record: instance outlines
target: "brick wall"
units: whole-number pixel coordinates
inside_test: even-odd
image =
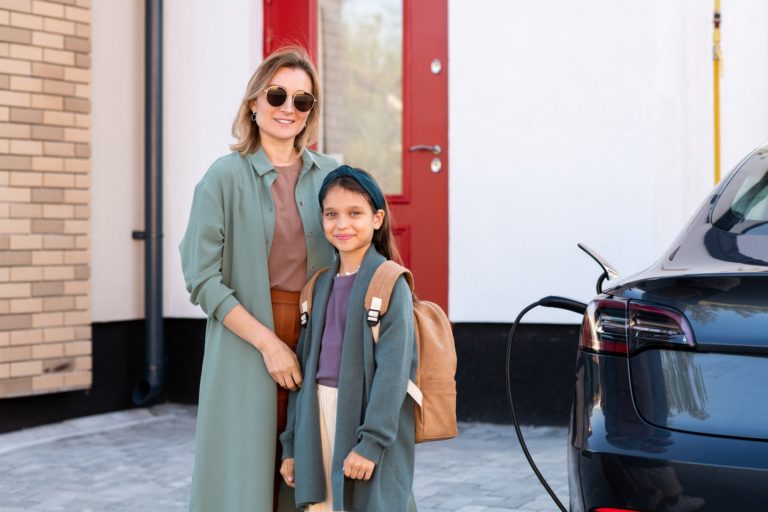
[[[0,0],[0,398],[86,388],[91,386],[91,332],[89,284],[90,90],[90,0]]]

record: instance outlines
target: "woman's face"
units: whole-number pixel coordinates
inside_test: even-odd
[[[304,127],[311,110],[307,112],[301,112],[294,107],[293,100],[294,94],[301,91],[312,93],[312,84],[310,76],[302,69],[283,67],[277,71],[264,89],[250,105],[251,111],[257,114],[256,122],[259,128],[262,142],[266,141],[279,142],[288,140],[292,142]],[[265,90],[271,86],[279,86],[286,90],[288,94],[282,105],[273,106],[268,103]]]

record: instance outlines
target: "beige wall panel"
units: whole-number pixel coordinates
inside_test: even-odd
[[[92,42],[93,50],[93,81],[90,107],[92,119],[92,193],[90,197],[92,234],[93,320],[100,322],[143,318],[143,244],[131,239],[132,230],[143,230],[143,52],[144,46],[143,3],[130,0],[116,0],[108,2],[94,2],[91,15],[94,21]],[[79,233],[82,228],[76,222],[68,222],[66,233]],[[89,202],[87,193],[81,202],[72,194],[67,202],[79,206]],[[67,140],[75,140],[79,134],[69,129]],[[68,37],[68,45],[82,44]]]

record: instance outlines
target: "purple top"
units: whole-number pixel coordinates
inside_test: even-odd
[[[356,274],[348,276],[338,276],[334,278],[332,289],[328,302],[316,377],[317,384],[330,387],[337,388],[338,384],[342,349],[344,332],[350,295]]]

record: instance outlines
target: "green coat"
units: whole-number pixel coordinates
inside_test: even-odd
[[[371,330],[366,321],[364,298],[370,281],[376,269],[385,259],[371,246],[364,258],[351,290],[344,332],[338,389],[336,434],[332,466],[332,478],[334,509],[350,512],[404,512],[416,509],[411,494],[414,471],[415,442],[414,421],[414,401],[407,394],[408,379],[414,379],[417,363],[413,314],[412,295],[404,277],[400,277],[394,287],[387,314],[382,317],[379,340],[374,347]],[[286,432],[281,435],[284,457],[295,457],[296,503],[301,506],[324,501],[325,492],[320,435],[316,375],[326,310],[334,276],[338,269],[338,261],[332,271],[321,274],[314,289],[311,317],[307,326],[302,332],[297,349],[305,379],[301,390],[290,394]],[[370,481],[349,480],[343,476],[343,461],[351,450],[377,463]]]
[[[271,188],[277,174],[263,150],[243,157],[233,152],[217,160],[196,187],[188,227],[179,247],[186,286],[192,303],[199,304],[208,317],[196,432],[195,466],[192,483],[190,510],[204,512],[271,512],[276,442],[276,386],[267,372],[260,352],[225,327],[221,321],[238,303],[268,328],[273,328],[273,322],[267,261],[274,231],[275,219]],[[317,193],[324,177],[338,165],[332,158],[307,150],[303,154],[303,164],[295,194],[307,241],[308,277],[319,268],[333,264],[334,254],[321,229]]]

